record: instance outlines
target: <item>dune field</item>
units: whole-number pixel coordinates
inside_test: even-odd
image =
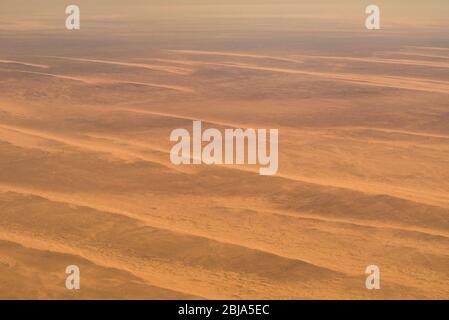
[[[381,31],[364,29],[364,6],[350,0],[341,8],[324,0],[314,6],[285,1],[219,1],[212,5],[196,0],[190,4],[156,1],[154,13],[145,1],[130,1],[130,11],[121,10],[121,4],[105,8],[103,0],[94,5],[81,0],[82,24],[79,32],[64,29],[64,6],[47,0],[48,5],[24,10],[25,2],[17,1],[17,11],[9,7],[0,25],[0,299],[54,299],[58,298],[111,299],[449,299],[449,22],[411,5],[410,14],[423,13],[414,25],[393,18],[396,7],[386,11]],[[279,130],[279,170],[275,176],[259,176],[257,165],[220,165],[176,166],[170,162],[170,132],[177,128],[192,129],[192,120],[202,120],[205,128],[275,128]],[[76,264],[81,269],[81,290],[67,290],[65,267]],[[373,264],[381,269],[381,290],[367,290],[365,268]]]

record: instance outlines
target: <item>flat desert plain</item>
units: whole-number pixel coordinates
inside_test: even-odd
[[[59,1],[44,1],[29,10],[25,1],[4,1],[0,29],[0,298],[9,299],[335,299],[449,299],[449,22],[434,15],[448,10],[448,4],[433,0],[424,9],[413,1],[379,2],[386,7],[381,30],[369,31],[364,27],[364,5],[357,1],[342,1],[342,8],[329,1],[319,1],[315,6],[289,1],[219,1],[215,4],[153,1],[108,2],[79,1],[82,14],[80,31],[65,30],[65,7]],[[170,161],[170,132],[177,128],[192,129],[192,120],[202,120],[204,128],[271,128],[279,130],[279,172],[273,176],[260,176],[256,165],[173,165]],[[66,290],[66,266],[78,265],[81,273],[81,290]],[[376,264],[381,270],[381,290],[367,290],[365,268]],[[411,9],[401,15],[401,4]]]

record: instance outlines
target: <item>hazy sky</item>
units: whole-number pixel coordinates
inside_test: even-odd
[[[110,14],[133,15],[139,16],[144,15],[151,16],[163,13],[167,16],[175,16],[196,15],[201,16],[205,14],[220,15],[232,14],[245,15],[284,15],[289,13],[293,15],[309,14],[350,18],[369,4],[378,4],[383,10],[385,15],[390,18],[395,15],[398,20],[410,19],[425,20],[431,20],[435,19],[441,21],[449,20],[449,1],[443,0],[337,0],[209,0],[82,0],[0,0],[0,15],[23,17],[28,16],[43,16],[59,14],[68,4],[78,4],[86,15]]]
[[[189,25],[204,30],[211,30],[218,24],[234,25],[241,29],[249,28],[254,29],[264,25],[276,26],[284,24],[296,31],[357,31],[359,27],[363,27],[366,16],[365,9],[368,4],[380,5],[382,29],[387,32],[400,30],[401,33],[412,33],[431,30],[441,34],[449,30],[449,0],[295,0],[94,0],[0,0],[0,31],[15,30],[27,31],[50,30],[57,32],[64,26],[66,5],[75,4],[81,7],[81,17],[83,26],[99,32],[107,27],[111,30],[134,32],[156,32],[155,25],[162,20],[169,21],[173,27]]]

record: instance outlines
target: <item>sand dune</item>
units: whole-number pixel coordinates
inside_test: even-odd
[[[12,60],[8,60],[0,59],[0,63],[9,64],[17,64],[25,66],[29,66],[33,67],[40,68],[48,69],[50,67],[47,65],[37,64],[33,63],[18,61]]]
[[[208,51],[188,50],[173,50],[170,52],[192,55],[197,55],[222,56],[235,57],[246,58],[263,59],[295,63],[301,63],[304,61],[285,57],[274,56],[243,53],[228,52],[220,51],[222,52],[214,51]]]
[[[186,93],[192,93],[196,92],[193,89],[181,86],[175,85],[162,84],[152,83],[147,83],[131,81],[112,81],[112,82],[104,80],[100,80],[96,83],[108,83],[127,84],[134,85],[151,87],[158,88],[173,90]]]
[[[449,48],[443,47],[437,47],[421,46],[412,46],[410,47],[416,49],[421,50],[438,51],[449,51]]]
[[[310,183],[323,186],[329,186],[370,193],[371,194],[388,194],[396,197],[439,206],[449,207],[449,199],[446,194],[437,192],[427,193],[422,190],[418,191],[408,190],[401,188],[395,188],[387,187],[382,184],[369,183],[369,184],[359,181],[355,186],[353,182],[346,182],[341,180],[319,179],[307,177],[294,172],[282,171],[276,176],[286,179],[294,181]],[[376,128],[344,128],[349,131],[360,130],[365,130],[389,133],[397,133],[421,137],[440,138],[447,139],[449,136],[428,133],[412,132],[408,131]],[[176,114],[170,114],[158,112],[127,108],[116,108],[116,110],[141,114],[154,115],[176,119],[189,120],[198,120],[198,118]],[[233,128],[246,128],[247,126],[241,124],[225,122],[207,119],[200,119],[206,124],[210,124],[222,127]],[[248,166],[233,166],[221,165],[220,167],[232,170],[239,170],[252,173],[257,174],[259,168]],[[137,145],[122,139],[117,141],[119,141],[125,145]],[[148,148],[148,144],[138,144],[139,147]],[[163,151],[162,147],[156,148],[162,152],[168,154],[168,150]],[[113,140],[117,140],[115,137]]]
[[[416,78],[409,78],[393,76],[369,76],[357,74],[333,73],[315,72],[292,69],[265,67],[253,65],[241,64],[225,64],[217,64],[217,65],[236,68],[272,72],[278,73],[297,74],[312,76],[333,80],[347,81],[356,83],[360,85],[376,86],[381,87],[401,89],[421,91],[446,94],[449,92],[449,83],[445,81],[431,80]]]
[[[434,61],[413,60],[405,59],[394,59],[374,58],[370,57],[364,58],[347,57],[327,56],[301,56],[302,58],[315,59],[329,60],[344,61],[350,61],[371,63],[382,64],[402,65],[417,66],[422,66],[436,68],[449,68],[449,63]]]
[[[204,119],[196,118],[191,116],[187,116],[178,114],[172,114],[154,111],[151,111],[132,108],[126,107],[122,107],[118,108],[114,108],[116,110],[135,113],[142,114],[152,115],[166,117],[175,119],[188,120],[194,121],[195,120],[200,120],[205,123],[225,127],[235,128],[239,128],[239,125],[234,123],[225,122],[217,121],[218,120]]]
[[[243,69],[267,72],[303,75],[317,77],[327,80],[346,81],[355,83],[361,85],[410,90],[447,94],[449,91],[449,85],[447,81],[433,80],[421,78],[417,78],[394,76],[375,76],[350,73],[331,73],[285,68],[278,68],[255,65],[239,63],[219,63],[200,61],[195,61],[191,63],[195,63],[201,65],[222,66],[220,67]],[[187,61],[182,60],[178,62],[185,63]],[[177,63],[176,59],[171,62]]]
[[[95,135],[86,135],[87,136],[77,138],[65,136],[61,136],[57,134],[21,128],[0,124],[0,130],[6,130],[23,135],[27,138],[40,138],[49,141],[61,143],[61,144],[80,149],[84,151],[107,154],[108,156],[125,161],[143,161],[157,164],[172,170],[176,170],[187,171],[179,167],[175,166],[155,155],[148,155],[148,151],[153,152],[161,152],[159,148],[150,147],[146,144],[144,149],[137,150],[135,151],[122,148],[123,144],[111,143],[105,143],[103,138],[99,138],[102,140],[95,139]],[[1,140],[7,141],[18,146],[30,148],[39,148],[37,144],[32,139],[30,143],[25,143],[26,139],[14,137],[8,140],[6,135]],[[47,151],[54,151],[59,149],[52,147],[44,146],[39,149]],[[90,136],[92,139],[86,139]]]
[[[183,75],[187,75],[191,73],[190,69],[175,67],[159,65],[148,64],[136,63],[123,62],[106,60],[78,58],[53,56],[53,58],[66,60],[80,62],[103,64],[119,66],[123,66],[133,68],[138,68],[164,72],[172,74]]]
[[[38,75],[42,76],[51,77],[64,80],[77,81],[77,82],[90,83],[84,79],[80,77],[69,76],[56,74],[39,72],[31,71],[20,70],[10,69],[0,69],[0,71],[9,72],[21,73],[28,74]]]
[[[92,152],[99,152],[109,154],[118,159],[129,161],[148,161],[153,163],[157,163],[167,168],[185,173],[197,171],[192,167],[181,167],[171,165],[168,160],[169,149],[163,145],[133,142],[128,139],[122,139],[115,137],[92,133],[85,135],[95,139],[85,139],[69,137],[62,137],[58,135],[30,130],[24,130],[21,128],[3,126],[7,129],[56,141]],[[418,191],[404,188],[387,186],[380,183],[367,183],[360,181],[354,186],[354,182],[335,179],[313,178],[309,177],[293,172],[282,170],[277,176],[288,180],[300,182],[305,182],[323,186],[330,186],[352,190],[366,192],[372,194],[389,194],[399,198],[412,200],[428,204],[447,207],[449,200],[445,193],[441,192],[437,192],[427,193],[422,190]],[[177,114],[173,114],[144,110],[121,107],[116,107],[114,110],[145,115],[166,117],[171,119],[188,120],[199,120],[196,117]],[[376,128],[347,128],[348,131],[359,130],[368,130],[384,132],[391,132],[426,137],[446,138],[446,136],[442,135]],[[223,127],[236,128],[245,128],[249,124],[241,124],[218,121],[211,119],[200,119],[206,124]],[[250,172],[254,174],[258,173],[258,167],[252,166],[230,166],[222,165],[221,168],[240,171]],[[299,131],[300,136],[304,134],[304,131]]]
[[[436,138],[445,139],[449,139],[449,135],[445,135],[432,133],[420,132],[415,131],[397,130],[384,128],[364,127],[345,127],[347,128],[343,128],[343,129],[351,131],[352,130],[365,130],[382,132],[389,133],[396,133],[413,136],[424,137]],[[340,129],[342,128],[337,128]]]
[[[108,256],[99,255],[81,243],[65,248],[51,238],[51,233],[40,231],[38,237],[36,233],[40,226],[35,226],[31,229],[26,224],[26,216],[23,221],[16,228],[21,224],[24,225],[17,230],[21,236],[3,230],[6,238],[37,249],[50,248],[54,251],[67,252],[81,256],[101,266],[111,266],[131,273],[158,287],[169,288],[175,286],[196,295],[200,294],[221,298],[228,297],[236,293],[231,287],[226,289],[218,282],[218,278],[214,280],[214,269],[218,267],[223,272],[233,271],[239,273],[244,272],[246,281],[251,280],[250,273],[264,278],[269,288],[274,289],[270,286],[271,281],[281,281],[286,275],[283,271],[287,262],[289,281],[279,287],[282,296],[289,296],[290,292],[288,283],[299,281],[308,288],[310,282],[319,287],[325,288],[330,296],[334,295],[335,286],[330,287],[324,283],[319,285],[320,281],[324,281],[330,277],[337,279],[342,277],[344,284],[360,281],[337,273],[333,273],[320,268],[307,265],[300,261],[296,262],[257,252],[244,252],[248,250],[226,244],[211,243],[207,240],[193,238],[187,242],[188,250],[179,249],[179,243],[185,243],[187,239],[177,239],[167,242],[171,235],[172,231],[152,231],[146,235],[152,238],[144,241],[143,237],[146,229],[139,228],[139,232],[126,232],[115,230],[115,234],[120,235],[118,241],[113,242],[109,240],[96,237],[88,236],[88,229],[84,237],[91,238],[88,243],[102,246],[109,242]],[[208,271],[202,267],[202,281],[195,280],[196,284],[193,287],[191,282],[198,274],[194,267],[187,265],[181,267],[182,273],[176,272],[172,267],[179,264],[173,261],[179,254],[183,265],[189,263],[189,259],[196,259],[197,254],[205,250],[200,247],[204,245],[215,247],[221,255],[212,255],[203,262],[196,262],[200,267],[204,263]],[[146,258],[150,250],[154,250],[159,248],[169,260],[167,266],[161,259],[154,268]],[[123,243],[132,244],[137,249],[140,245],[146,254],[139,257],[136,251],[132,255],[123,247]],[[52,230],[53,225],[57,226],[59,218],[55,215],[50,215],[45,218],[48,229]],[[126,230],[135,230],[135,227],[130,228],[129,223],[118,217],[116,226]],[[144,245],[149,242],[156,243],[163,241],[161,245],[154,246],[150,248]],[[89,221],[104,211],[96,211],[96,213],[89,213]],[[252,288],[258,290],[263,289],[256,286],[257,278],[253,278]],[[126,250],[114,257],[109,256],[117,250]],[[11,191],[22,193],[24,190],[7,187]],[[79,208],[73,213],[78,216],[85,209]],[[174,245],[178,247],[175,251],[166,247],[168,245]],[[33,232],[33,236],[28,238],[25,234],[29,231]],[[254,264],[254,258],[257,262],[257,269],[249,266]],[[239,257],[238,263],[234,263],[235,255]],[[108,212],[108,220],[114,219]],[[242,282],[242,278],[238,277],[234,280]],[[65,238],[71,239],[71,232]],[[304,296],[309,296],[312,292],[307,292]],[[144,270],[136,266],[145,266]],[[9,217],[3,224],[8,223]],[[215,290],[220,288],[221,293]],[[230,279],[234,278],[229,273]],[[144,272],[145,269],[152,272]],[[208,279],[203,285],[204,279]]]
[[[175,85],[164,84],[140,82],[132,81],[125,81],[117,80],[103,79],[92,77],[87,77],[71,76],[56,74],[37,72],[20,70],[6,69],[0,69],[0,71],[12,72],[25,73],[31,74],[51,77],[64,80],[68,80],[81,82],[87,84],[114,84],[131,85],[149,87],[155,88],[159,88],[171,90],[188,93],[194,93],[194,90],[186,87]]]
[[[15,290],[1,290],[0,295],[4,297],[20,299],[33,297],[41,291],[36,282],[47,282],[49,287],[46,298],[51,299],[57,299],[58,297],[82,299],[97,299],[107,293],[113,298],[123,298],[123,291],[127,292],[129,299],[144,299],[150,297],[154,299],[167,299],[175,297],[179,299],[196,299],[200,298],[150,285],[126,271],[100,266],[86,259],[75,254],[69,254],[59,246],[55,248],[48,242],[42,243],[34,239],[7,233],[1,235],[6,239],[0,240],[0,249],[4,256],[13,257],[2,262],[2,279],[3,283],[14,286]],[[30,284],[27,280],[30,274],[46,274],[49,270],[35,263],[44,257],[46,258],[54,274],[58,273],[66,268],[65,261],[70,261],[91,271],[83,275],[83,292],[69,292],[60,288],[65,282],[64,276],[57,279],[46,277],[35,278],[35,282]],[[15,272],[3,267],[14,264]],[[25,272],[23,270],[30,266],[34,266]],[[111,278],[116,279],[113,283]],[[102,277],[98,278],[99,273]]]
[[[420,52],[414,51],[407,51],[403,50],[405,51],[397,51],[385,52],[381,54],[384,55],[394,55],[407,56],[411,56],[425,58],[432,58],[445,59],[449,59],[449,56],[447,55],[442,55],[427,53]]]
[[[187,240],[179,241],[186,236],[174,234],[171,230],[163,231],[159,229],[155,231],[140,228],[141,232],[124,234],[116,229],[123,241],[128,237],[127,243],[142,241],[143,236],[152,238],[153,243],[161,242],[161,245],[150,248],[144,246],[140,249],[145,250],[147,256],[153,250],[166,253],[168,266],[160,260],[156,265],[160,271],[156,273],[165,277],[156,276],[153,272],[150,276],[134,265],[136,259],[141,260],[139,265],[151,263],[150,259],[147,263],[144,255],[137,257],[130,256],[124,259],[128,254],[124,251],[116,257],[124,256],[115,262],[114,258],[103,256],[99,257],[97,253],[91,252],[80,243],[81,247],[64,248],[57,243],[52,244],[51,240],[37,240],[45,236],[41,230],[39,238],[35,236],[27,238],[22,231],[20,236],[15,236],[3,230],[7,238],[18,242],[24,245],[33,247],[37,245],[37,249],[48,248],[62,253],[69,252],[90,260],[99,265],[112,266],[134,274],[149,281],[153,281],[158,286],[163,283],[165,287],[170,287],[171,278],[178,278],[187,272],[191,271],[189,265],[185,265],[182,270],[173,273],[172,267],[174,263],[169,261],[176,258],[176,251],[182,262],[175,263],[187,264],[192,258],[195,262],[197,253],[203,251],[202,246],[223,248],[220,255],[210,255],[212,260],[205,265],[206,268],[216,268],[223,269],[227,272],[248,273],[268,278],[281,276],[280,270],[287,267],[292,275],[296,273],[299,278],[310,273],[316,276],[326,276],[330,271],[301,262],[276,256],[269,253],[264,253],[257,250],[226,244],[210,242],[213,240],[193,237],[186,244],[190,250],[180,250],[179,245]],[[255,268],[246,263],[234,263],[234,256],[246,257],[250,259],[262,259],[269,269],[263,267]],[[119,218],[121,228],[127,230],[131,222]],[[46,218],[49,224],[47,228],[51,225],[51,219],[59,219],[55,216]],[[198,286],[188,288],[190,292],[197,290]],[[203,262],[197,260],[194,264],[203,265],[207,260]],[[111,212],[100,213],[105,214],[111,219]],[[167,246],[179,247],[175,250]],[[170,274],[166,273],[165,269],[170,269]],[[176,237],[172,240],[166,241],[171,237]],[[7,189],[18,191],[12,187]],[[93,240],[94,243],[102,239]],[[115,246],[122,246],[118,242]],[[217,280],[210,279],[211,283]],[[135,240],[130,239],[137,236]],[[182,238],[177,241],[177,237]],[[141,233],[147,231],[149,233]]]
[[[399,65],[422,66],[440,68],[449,68],[449,63],[430,61],[399,59],[389,59],[368,57],[364,58],[360,57],[327,56],[309,55],[302,55],[297,57],[301,59],[293,59],[285,57],[280,57],[257,55],[245,54],[241,53],[225,52],[197,51],[191,50],[175,50],[172,52],[189,55],[205,55],[231,57],[235,57],[263,59],[280,61],[294,63],[304,63],[305,59],[337,60],[346,61],[352,61],[372,63],[388,64]],[[184,61],[178,61],[178,63],[182,63]],[[161,61],[167,61],[166,59]],[[184,63],[188,65],[188,62]]]

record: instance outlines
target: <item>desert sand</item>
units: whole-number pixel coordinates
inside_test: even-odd
[[[328,0],[311,7],[288,1],[263,6],[254,1],[227,1],[206,7],[202,1],[192,1],[192,5],[154,1],[156,10],[143,1],[131,1],[125,14],[120,5],[105,6],[79,1],[83,14],[81,31],[64,30],[64,9],[51,0],[32,10],[21,10],[26,3],[7,1],[6,16],[0,24],[0,298],[8,299],[134,299],[449,299],[449,22],[410,4],[411,14],[423,13],[413,26],[402,14],[398,21],[389,9],[381,31],[372,34],[363,27],[364,8],[352,1],[338,10]],[[274,176],[259,176],[257,166],[174,166],[169,159],[171,130],[191,127],[193,120],[202,120],[207,128],[279,128],[279,173]],[[81,290],[72,291],[65,289],[65,267],[78,264],[81,271]],[[365,289],[365,267],[374,264],[381,268],[381,290]]]

